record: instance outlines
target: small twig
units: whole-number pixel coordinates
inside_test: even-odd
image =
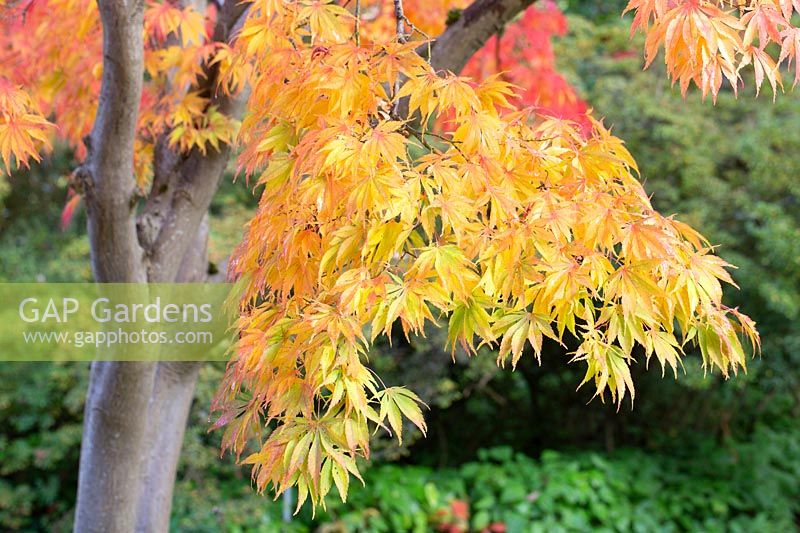
[[[397,39],[399,43],[405,43],[407,39],[405,32],[405,18],[402,0],[394,0],[394,13],[396,21],[396,29]],[[394,84],[392,97],[395,98],[400,89],[400,78],[398,77]],[[394,102],[393,109],[393,114],[397,114],[400,109],[400,103],[399,100]]]
[[[355,41],[357,46],[360,46],[361,42],[360,41],[360,30],[361,8],[361,0],[356,0],[355,13],[355,22],[354,35]]]
[[[407,24],[411,29],[413,35],[413,32],[419,33],[421,35],[426,39],[430,39],[430,36],[419,28],[405,15],[403,15],[405,24]]]
[[[404,20],[407,25],[411,28],[412,32],[416,32],[422,36],[426,40],[427,52],[427,57],[430,58],[431,52],[431,44],[432,40],[430,36],[415,25],[413,23],[408,17],[404,15]]]
[[[431,153],[442,153],[441,150],[433,146],[428,142],[423,133],[411,130],[410,133],[414,133],[421,143],[422,143],[423,147],[427,148]]]
[[[404,128],[418,137],[425,147],[433,151],[434,149],[430,145],[425,138],[426,134],[437,138],[447,143],[457,150],[462,157],[467,160],[466,156],[458,146],[458,142],[433,132],[425,131],[425,132],[417,130],[406,124]]]
[[[402,43],[406,43],[407,37],[405,31],[405,22],[407,19],[404,14],[403,4],[403,0],[394,0],[394,13],[396,21],[396,32],[398,40]]]

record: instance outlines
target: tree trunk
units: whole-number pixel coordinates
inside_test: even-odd
[[[201,362],[165,362],[157,363],[156,372],[150,402],[147,409],[148,425],[144,442],[144,459],[141,466],[143,476],[139,487],[136,531],[155,532],[168,531],[171,512],[172,497],[184,434]],[[180,282],[208,281],[207,266],[208,215],[205,214],[195,237],[181,262],[176,279]]]
[[[187,419],[200,366],[197,362],[166,362],[96,362],[92,365],[89,390],[85,412],[84,435],[82,442],[75,530],[81,532],[157,532],[168,531],[173,490]],[[207,252],[208,218],[206,214],[180,265],[175,280],[181,282],[203,281],[207,279]]]
[[[75,532],[168,532],[173,491],[186,423],[200,366],[196,363],[166,362],[96,362],[92,365],[89,391],[86,404],[84,436],[82,442]],[[163,212],[181,212],[181,216],[166,217],[159,225],[158,237],[169,234],[168,247],[184,254],[181,260],[170,254],[163,262],[154,260],[152,252],[141,255],[150,259],[143,266],[149,281],[199,282],[207,280],[208,205],[224,168],[220,161],[227,151],[206,165],[189,167],[196,177],[205,178],[206,186],[175,194],[179,188],[172,185],[162,190],[170,191],[169,203],[179,197],[181,206],[192,205],[195,211],[189,213],[171,208]],[[186,176],[180,172],[170,174],[176,182],[186,182]],[[145,240],[140,227],[137,244]],[[195,235],[190,232],[177,229],[195,227]]]
[[[75,532],[129,532],[135,529],[138,494],[141,478],[142,455],[147,417],[141,416],[147,409],[155,377],[156,363],[96,362],[92,364],[88,397],[86,403],[80,462],[78,498],[75,521]]]
[[[207,281],[208,210],[231,153],[227,147],[204,154],[178,155],[162,137],[156,144],[153,185],[140,214],[136,212],[139,201],[133,170],[134,147],[143,79],[143,0],[97,0],[105,36],[103,40],[104,64],[100,98],[92,134],[87,141],[88,153],[86,162],[77,172],[77,184],[86,200],[93,272],[96,282],[187,282]],[[95,362],[92,367],[86,404],[74,531],[83,532],[124,533],[136,531],[159,532],[168,530],[173,489],[186,422],[200,363],[148,362]],[[213,40],[228,43],[248,5],[236,2],[226,2],[219,12]],[[215,70],[207,65],[203,85],[194,89],[210,96],[212,104],[230,115],[241,113],[239,102],[215,94]]]
[[[174,484],[187,420],[201,363],[194,362],[174,363],[165,362],[158,365],[149,412],[149,423],[146,441],[146,456],[142,465],[144,478],[141,484],[138,504],[137,531],[154,532],[169,531],[169,525]]]
[[[99,0],[98,5],[104,29],[103,38],[104,62],[100,99],[94,126],[88,144],[89,152],[86,163],[79,173],[86,200],[93,274],[97,282],[139,282],[145,280],[141,248],[138,244],[135,222],[135,185],[133,169],[133,150],[143,78],[143,0]],[[141,416],[147,409],[155,377],[156,364],[124,362],[96,362],[92,365],[82,439],[75,530],[81,532],[125,532],[134,530],[147,417]]]

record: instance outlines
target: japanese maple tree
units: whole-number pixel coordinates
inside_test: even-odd
[[[356,459],[369,456],[369,435],[380,427],[402,438],[403,417],[426,431],[419,397],[403,387],[385,387],[367,364],[374,339],[399,327],[408,336],[422,333],[429,322],[448,329],[449,348],[475,352],[482,345],[496,347],[498,364],[516,366],[527,346],[538,359],[545,336],[561,343],[567,334],[580,342],[572,360],[582,363],[595,395],[619,403],[635,395],[630,370],[635,348],[677,374],[685,345],[698,344],[706,369],[726,375],[746,365],[745,341],[755,350],[759,339],[751,319],[722,303],[722,283],[733,283],[710,244],[689,226],[655,211],[636,176],[636,164],[620,140],[610,133],[555,70],[550,37],[565,31],[564,19],[552,3],[529,0],[411,1],[252,0],[241,3],[104,0],[38,0],[6,3],[0,46],[0,152],[5,170],[37,160],[56,138],[72,146],[79,164],[70,181],[87,208],[94,275],[98,282],[206,280],[207,209],[235,146],[239,171],[259,190],[260,202],[229,265],[229,276],[243,288],[236,346],[215,403],[225,448],[239,455],[253,442],[259,450],[244,457],[260,490],[299,487],[299,501],[322,505],[334,485],[345,499],[351,476],[360,477]],[[81,530],[167,529],[172,486],[197,363],[94,363],[86,413],[76,527]],[[632,0],[633,27],[647,32],[646,59],[650,64],[662,47],[669,74],[685,92],[691,82],[715,98],[725,78],[737,89],[742,68],[752,63],[756,85],[780,86],[779,65],[797,60],[797,30],[789,21],[799,6],[787,1]]]

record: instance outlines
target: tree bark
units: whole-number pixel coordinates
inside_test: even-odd
[[[435,70],[446,70],[456,73],[460,72],[470,57],[481,48],[488,39],[503,29],[506,24],[522,11],[533,4],[537,0],[476,0],[462,11],[457,21],[450,25],[444,33],[436,39],[431,51],[430,63]],[[421,55],[427,54],[426,46],[422,46],[418,51]]]
[[[139,488],[136,530],[146,532],[168,531],[171,512],[172,497],[184,434],[201,362],[158,362],[148,410],[149,419],[145,441],[146,446],[142,472],[144,477]],[[200,224],[195,237],[183,259],[175,279],[179,282],[200,282],[208,280],[207,268],[208,262],[208,214],[206,213]]]
[[[186,423],[200,366],[199,362],[163,362],[154,363],[132,363],[98,362],[93,364],[87,403],[79,485],[79,500],[75,526],[76,531],[92,531],[125,532],[131,531],[154,532],[168,531],[174,485]],[[208,218],[205,214],[177,270],[175,282],[194,282],[207,280],[207,252]]]
[[[84,191],[89,219],[88,230],[91,247],[91,258],[94,277],[99,282],[145,282],[141,259],[142,251],[138,243],[135,224],[136,186],[133,165],[134,142],[143,82],[143,0],[99,0],[98,4],[104,29],[103,38],[104,64],[98,108],[92,132],[89,139],[87,162],[82,170]]]
[[[155,377],[155,363],[108,362],[96,362],[92,364],[81,449],[78,497],[75,521],[75,532],[124,532],[135,531],[138,489],[140,485],[143,445],[147,418],[140,414],[146,412]]]
[[[173,492],[186,424],[200,367],[200,362],[158,362],[150,406],[148,410],[150,414],[142,472],[144,477],[139,487],[136,531],[149,532],[165,532],[169,530]]]

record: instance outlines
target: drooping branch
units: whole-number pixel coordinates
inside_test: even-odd
[[[505,25],[523,10],[533,4],[537,0],[476,0],[472,4],[462,11],[457,21],[450,25],[444,33],[437,38],[432,48],[430,61],[435,70],[446,70],[459,73],[470,57],[480,49],[491,36],[501,31]],[[422,55],[428,54],[424,46],[417,51]]]

